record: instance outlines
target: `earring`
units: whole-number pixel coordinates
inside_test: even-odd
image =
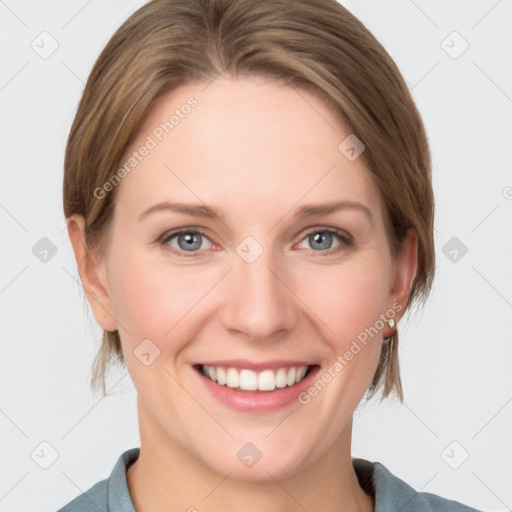
[[[387,322],[390,328],[394,328],[395,326],[395,322],[393,318],[391,318],[387,320]]]

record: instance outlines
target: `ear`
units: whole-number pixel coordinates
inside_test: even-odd
[[[114,331],[118,329],[114,314],[113,305],[110,297],[105,265],[103,261],[97,256],[91,255],[88,250],[85,241],[85,220],[83,216],[76,214],[67,219],[68,224],[67,227],[68,233],[74,252],[81,281],[88,301],[91,306],[96,320],[103,329],[109,331]]]
[[[395,270],[388,302],[388,308],[395,311],[395,324],[404,315],[410,292],[413,281],[416,275],[418,262],[417,253],[418,255],[418,244],[417,233],[413,228],[409,228],[402,242],[399,255],[395,265]],[[395,329],[385,327],[388,332],[384,332],[384,337],[390,337],[393,333]]]

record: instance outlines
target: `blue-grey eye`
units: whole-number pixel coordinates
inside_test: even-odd
[[[165,245],[173,252],[184,252],[193,253],[200,252],[199,249],[204,249],[203,244],[206,241],[210,243],[210,247],[205,248],[211,248],[212,244],[204,234],[196,230],[181,230],[167,235],[163,238],[161,243]],[[178,240],[176,246],[174,239]]]
[[[324,231],[320,231],[309,235],[308,239],[312,248],[322,250],[330,249],[332,245],[333,241],[333,237],[331,233]]]
[[[196,250],[201,248],[202,242],[202,235],[199,233],[192,232],[188,233],[183,233],[176,235],[178,242],[179,248],[185,251],[191,251]]]
[[[351,236],[340,230],[333,228],[327,228],[319,229],[313,230],[306,234],[301,243],[307,241],[309,246],[316,251],[319,252],[337,248],[341,250],[349,247],[353,245],[353,240]],[[339,242],[333,245],[333,243],[337,239]]]

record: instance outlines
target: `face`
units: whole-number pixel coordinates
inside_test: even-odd
[[[360,159],[350,160],[337,147],[350,134],[321,100],[275,81],[257,79],[217,80],[205,88],[205,84],[184,86],[163,97],[150,114],[124,158],[126,173],[121,173],[109,246],[97,270],[102,287],[94,288],[95,299],[90,301],[98,321],[107,330],[119,329],[125,361],[138,393],[139,416],[149,443],[180,449],[204,466],[230,476],[258,480],[283,477],[305,469],[350,442],[351,416],[369,385],[377,365],[382,338],[392,333],[384,318],[399,318],[414,270],[413,256],[394,261],[390,253],[379,192]]]

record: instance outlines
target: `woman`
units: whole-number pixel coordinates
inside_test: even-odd
[[[427,298],[434,274],[433,201],[429,148],[421,118],[395,63],[365,27],[341,5],[331,0],[287,0],[255,2],[248,0],[153,0],[133,14],[112,37],[91,72],[67,143],[64,181],[64,209],[82,283],[96,319],[105,332],[92,383],[103,386],[108,363],[115,359],[126,365],[137,391],[141,446],[122,453],[109,479],[102,481],[60,510],[65,512],[91,510],[309,510],[444,510],[476,510],[432,494],[418,493],[379,463],[351,458],[352,414],[363,397],[369,398],[382,388],[382,396],[402,395],[398,361],[398,324],[408,307]]]

